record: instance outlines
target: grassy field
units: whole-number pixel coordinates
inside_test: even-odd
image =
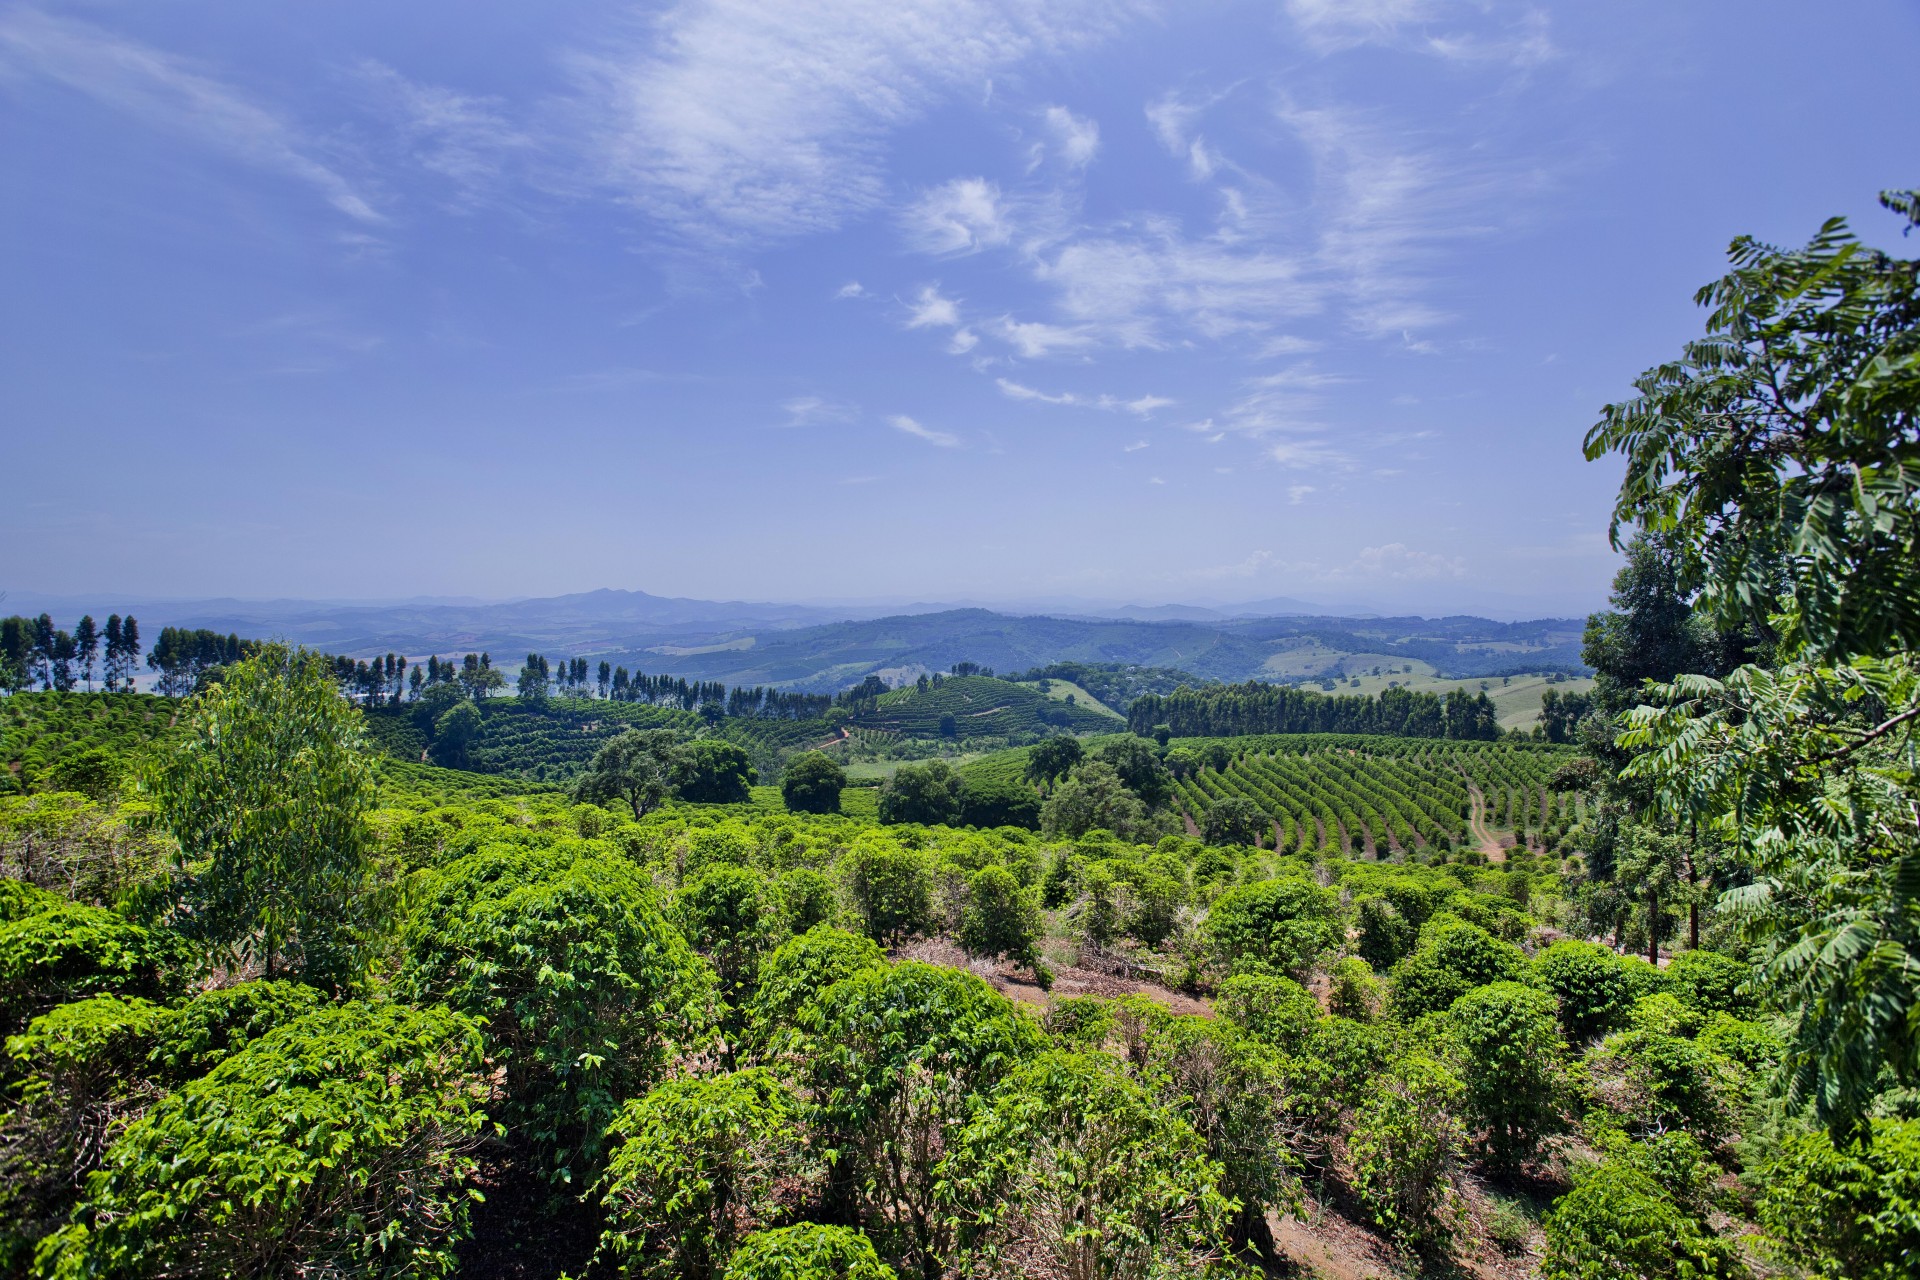
[[[1044,682],[1022,682],[1022,687],[1033,688],[1056,700],[1065,701],[1070,697],[1074,700],[1074,704],[1079,707],[1111,715],[1116,719],[1125,719],[1106,706],[1086,690],[1073,682],[1055,678]]]
[[[1458,687],[1474,694],[1485,692],[1493,701],[1501,728],[1530,728],[1538,722],[1542,694],[1550,688],[1562,693],[1585,693],[1593,687],[1591,678],[1563,678],[1556,682],[1544,676],[1489,677],[1458,680],[1436,676],[1431,665],[1419,660],[1385,659],[1361,663],[1355,654],[1353,665],[1344,668],[1351,675],[1336,681],[1333,693],[1378,695],[1395,683],[1417,691],[1445,694]]]

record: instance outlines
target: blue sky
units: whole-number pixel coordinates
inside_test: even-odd
[[[1699,328],[1690,299],[1738,232],[1797,241],[1833,212],[1885,243],[1876,190],[1919,180],[1911,101],[1920,12],[1912,3],[1459,4],[1442,1],[711,0],[674,5],[98,2],[0,7],[0,412],[9,480],[0,513],[0,589],[81,594],[355,597],[546,595],[607,585],[710,598],[1238,601],[1285,595],[1342,607],[1532,616],[1594,607],[1614,567],[1603,533],[1616,470],[1581,461],[1578,441],[1599,407]]]

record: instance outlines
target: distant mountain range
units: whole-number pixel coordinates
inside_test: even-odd
[[[1176,668],[1203,679],[1300,681],[1409,659],[1429,664],[1441,675],[1459,678],[1554,670],[1578,673],[1582,619],[1499,622],[1477,617],[1338,617],[1287,597],[1221,607],[1112,605],[1060,600],[1056,606],[956,607],[950,604],[833,606],[698,600],[606,589],[557,597],[500,602],[436,599],[394,602],[246,601],[230,599],[181,601],[43,597],[17,593],[0,602],[0,613],[51,613],[69,628],[81,613],[135,612],[149,641],[165,625],[280,639],[350,656],[488,651],[510,668],[527,652],[608,660],[638,671],[830,693],[876,672],[897,679],[971,660],[1007,672],[1066,661]]]

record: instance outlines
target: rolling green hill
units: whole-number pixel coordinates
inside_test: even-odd
[[[170,728],[181,704],[158,695],[48,692],[15,694],[0,700],[0,791],[44,789],[57,760],[68,750],[99,746],[121,756],[138,755]]]
[[[1093,732],[1115,728],[1115,717],[1104,709],[1090,709],[1044,695],[1035,687],[984,676],[951,677],[922,689],[911,685],[880,696],[874,710],[856,715],[851,723],[857,729],[914,738],[952,737],[956,738],[999,737],[1056,730]]]

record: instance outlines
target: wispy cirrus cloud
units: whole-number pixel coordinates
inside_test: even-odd
[[[1078,116],[1064,106],[1053,105],[1045,109],[1042,116],[1045,129],[1050,138],[1052,154],[1069,169],[1082,169],[1092,162],[1100,147],[1100,132],[1097,122],[1090,118]]]
[[[358,75],[391,123],[395,140],[420,167],[451,181],[462,195],[457,208],[468,208],[504,184],[510,159],[528,155],[537,147],[535,137],[510,121],[507,105],[497,98],[467,94],[448,88],[412,80],[384,63],[367,59],[357,67]]]
[[[1148,394],[1130,400],[1104,393],[1092,397],[1071,392],[1048,393],[1000,376],[995,382],[1002,393],[1011,399],[1056,405],[1088,408],[1107,411],[1125,411],[1144,418],[1149,416],[1158,409],[1176,404],[1172,399]]]
[[[946,0],[914,5],[886,0],[695,0],[666,9],[639,48],[579,59],[588,113],[596,122],[592,156],[597,178],[690,241],[736,245],[825,230],[883,203],[887,190],[882,158],[886,135],[957,93],[982,90],[996,73],[1100,41],[1153,9],[1145,0]]]
[[[0,78],[47,79],[80,93],[148,127],[180,136],[259,168],[272,171],[313,188],[338,212],[365,224],[384,220],[352,182],[317,156],[324,150],[283,116],[178,57],[87,23],[23,6],[0,14]]]
[[[857,412],[854,406],[833,401],[814,395],[805,395],[792,398],[782,403],[781,408],[789,417],[781,425],[787,427],[805,427],[853,421]]]
[[[955,448],[961,443],[956,435],[927,426],[910,416],[902,414],[888,416],[887,422],[895,430],[942,448]]]

